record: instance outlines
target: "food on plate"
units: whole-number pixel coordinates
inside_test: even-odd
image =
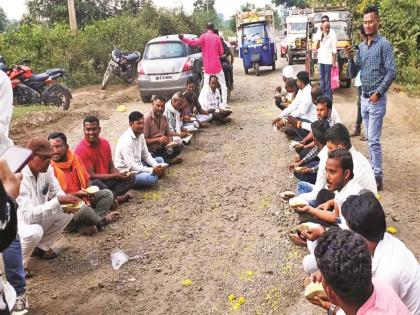
[[[300,197],[294,197],[289,200],[289,205],[293,207],[302,207],[308,205],[308,202],[304,199]]]
[[[305,287],[305,291],[304,294],[306,298],[312,299],[316,297],[323,298],[327,298],[326,292],[325,292],[321,282],[311,282]]]

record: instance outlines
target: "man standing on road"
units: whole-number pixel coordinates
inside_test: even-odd
[[[346,52],[349,57],[352,76],[356,76],[359,69],[362,85],[361,110],[363,119],[368,140],[370,159],[373,167],[378,190],[383,190],[383,184],[382,152],[380,140],[383,122],[386,111],[387,95],[386,93],[396,76],[396,69],[392,47],[389,41],[377,33],[380,20],[377,6],[369,6],[365,12],[363,24],[367,36],[367,40],[359,45],[359,53],[357,54],[356,61],[353,60],[353,50],[350,46],[346,47]]]
[[[203,34],[198,38],[193,40],[185,38],[181,33],[179,36],[180,40],[187,44],[191,46],[200,46],[202,49],[202,55],[204,71],[204,81],[203,88],[200,94],[200,100],[203,94],[205,96],[209,88],[209,79],[212,74],[218,77],[218,80],[222,90],[222,101],[225,106],[227,106],[227,90],[225,78],[221,63],[220,58],[224,53],[223,45],[219,36],[214,33],[214,25],[211,21],[207,25],[207,32]]]
[[[337,66],[337,51],[336,46],[337,42],[337,38],[335,33],[331,31],[330,22],[327,20],[322,23],[322,33],[318,39],[317,37],[318,60],[320,75],[320,84],[323,94],[327,96],[332,100],[331,79],[331,70],[333,66]]]

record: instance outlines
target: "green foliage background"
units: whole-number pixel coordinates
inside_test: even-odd
[[[124,51],[136,50],[143,53],[145,44],[151,39],[160,35],[183,33],[200,34],[203,30],[201,20],[197,20],[186,15],[181,9],[173,10],[157,9],[152,6],[146,6],[134,15],[123,14],[97,21],[86,25],[75,33],[71,32],[67,24],[57,23],[51,26],[46,23],[34,23],[30,22],[22,23],[17,27],[0,34],[0,53],[5,59],[8,65],[14,64],[23,59],[30,59],[34,72],[40,72],[52,67],[64,67],[68,72],[67,84],[74,87],[90,84],[95,84],[100,82],[109,60],[111,51],[114,45]]]

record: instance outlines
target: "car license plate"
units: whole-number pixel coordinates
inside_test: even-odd
[[[155,75],[157,76],[152,76],[152,81],[157,82],[173,80],[173,75]]]

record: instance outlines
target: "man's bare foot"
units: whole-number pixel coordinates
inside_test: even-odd
[[[183,162],[183,159],[181,157],[178,157],[174,158],[170,160],[169,159],[169,164],[172,165],[179,164]]]
[[[96,233],[97,231],[97,227],[95,226],[83,226],[78,229],[79,234],[82,235],[86,235],[90,236]]]
[[[116,221],[120,219],[121,215],[120,217],[120,212],[116,211],[112,211],[114,212],[110,212],[106,214],[105,219],[108,224]]]
[[[127,202],[133,198],[133,195],[130,193],[128,192],[120,196],[117,196],[116,199],[119,204]]]

